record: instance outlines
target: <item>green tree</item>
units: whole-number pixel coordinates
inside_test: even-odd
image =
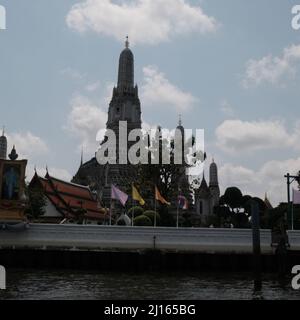
[[[137,226],[151,226],[153,225],[151,219],[148,217],[144,215],[142,215],[134,219],[134,225]]]
[[[144,214],[144,209],[142,207],[138,206],[135,206],[131,208],[128,211],[128,215],[131,219],[132,217],[133,215],[134,217],[135,218]]]
[[[26,216],[30,219],[37,219],[45,214],[46,209],[46,198],[42,189],[40,188],[28,188],[28,185],[26,188],[27,199],[28,199],[27,205],[25,211]]]
[[[285,220],[285,213],[287,212],[288,206],[285,204],[283,204],[273,209],[268,210],[267,219],[268,217],[268,225],[270,229],[274,229],[279,228],[281,223]]]
[[[188,181],[185,177],[186,170],[188,166],[184,160],[182,164],[175,164],[175,145],[174,141],[168,142],[161,137],[161,128],[158,126],[156,133],[155,141],[158,143],[152,143],[152,150],[157,152],[159,156],[158,164],[140,165],[138,175],[139,179],[138,184],[143,186],[143,188],[145,199],[154,199],[154,187],[157,186],[163,197],[170,201],[177,198],[179,192],[185,195],[190,203],[192,203],[192,190]],[[174,226],[174,220],[169,211],[170,207],[157,203],[157,210],[161,217],[161,225],[166,226]],[[170,164],[163,164],[161,150],[167,150],[170,155]],[[151,156],[149,152],[149,163],[151,163]],[[150,139],[148,136],[148,145],[150,145]],[[202,157],[198,153],[197,158]],[[192,138],[192,145],[194,142],[194,138]],[[153,203],[151,208],[153,210]]]
[[[184,211],[182,215],[183,219],[183,223],[182,226],[186,228],[189,228],[193,226],[192,224],[191,217],[191,213],[188,211]],[[174,223],[175,225],[175,220]]]
[[[288,207],[287,203],[281,203],[278,207],[271,209],[267,210],[266,219],[267,227],[274,230],[279,229],[282,225],[286,225],[287,224],[286,220],[287,210],[288,212]],[[294,219],[294,227],[296,230],[300,230],[300,205],[294,205],[293,211]]]
[[[149,210],[144,212],[144,216],[148,217],[151,221],[153,226],[155,221],[155,215],[156,217],[156,221],[157,225],[160,225],[161,219],[160,215],[157,212]]]
[[[160,220],[160,225],[163,227],[174,227],[176,226],[176,222],[173,215],[171,214],[170,213],[170,207],[165,205],[161,205],[163,206],[159,206],[158,211],[159,214],[161,219]]]
[[[226,189],[225,193],[220,202],[220,206],[228,209],[224,209],[219,208],[219,215],[224,217],[226,219],[223,219],[225,226],[232,224],[236,228],[249,228],[249,221],[246,208],[245,210],[246,204],[249,200],[248,196],[244,197],[240,189],[236,187],[231,187]]]
[[[213,218],[210,219],[207,226],[211,226],[209,225],[213,224],[215,228],[216,227],[222,228],[230,225],[231,223],[232,218],[232,214],[229,208],[230,207],[225,206],[225,204],[222,200],[220,204],[220,205],[214,208],[214,213]]]
[[[230,208],[232,212],[239,213],[243,203],[243,197],[242,193],[239,188],[233,187],[231,187],[226,189],[223,199],[224,203]]]

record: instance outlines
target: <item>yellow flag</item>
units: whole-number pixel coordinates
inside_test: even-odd
[[[145,201],[144,200],[141,196],[138,191],[135,187],[136,186],[132,185],[132,196],[133,200],[134,200],[139,202],[141,206],[145,205]]]
[[[170,203],[162,197],[162,196],[159,191],[157,187],[155,187],[155,196],[156,200],[161,202],[162,204],[166,204],[170,206],[172,204]]]

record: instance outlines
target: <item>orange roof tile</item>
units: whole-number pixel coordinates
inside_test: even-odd
[[[88,187],[78,185],[67,182],[51,177],[50,177],[48,173],[44,179],[36,175],[32,180],[31,185],[36,178],[40,183],[46,196],[57,209],[66,217],[70,218],[75,217],[78,209],[83,209],[88,212],[84,216],[90,219],[103,220],[105,217],[106,212],[105,209],[101,208],[98,203],[94,198],[92,193]]]

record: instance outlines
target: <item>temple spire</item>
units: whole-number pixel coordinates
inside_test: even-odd
[[[129,39],[127,35],[125,43],[125,48],[122,52],[120,56],[119,62],[118,81],[118,88],[123,91],[125,89],[130,89],[134,88],[134,57],[132,52],[129,48]]]
[[[83,166],[83,156],[84,152],[83,147],[82,145],[81,156],[80,168],[81,167]]]
[[[11,152],[9,155],[9,159],[13,161],[17,160],[18,159],[18,155],[16,151],[15,145],[14,144]]]
[[[179,126],[182,126],[182,116],[183,115],[179,114]]]
[[[218,168],[216,163],[215,162],[214,156],[212,159],[212,162],[210,166],[210,186],[213,187],[217,187],[219,186],[218,177]]]
[[[0,159],[4,159],[4,161],[7,157],[7,138],[5,136],[5,127],[3,126],[2,136],[0,136]]]

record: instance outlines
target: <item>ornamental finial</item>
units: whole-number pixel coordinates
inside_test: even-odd
[[[84,152],[84,148],[82,144],[81,154],[81,158],[80,167],[84,166],[83,165],[83,160]]]
[[[179,114],[179,126],[182,126],[182,116],[183,115]]]
[[[129,46],[129,38],[130,37],[126,36],[125,46],[128,50]]]

